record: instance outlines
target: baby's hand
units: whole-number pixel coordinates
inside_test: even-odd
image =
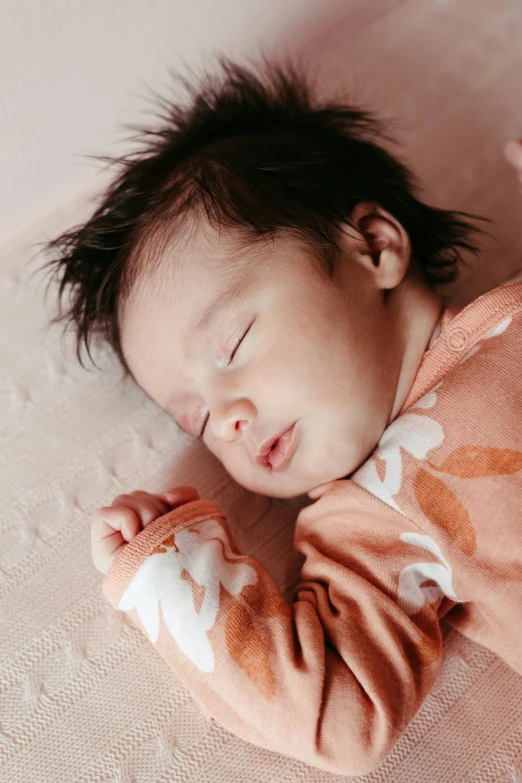
[[[505,159],[513,166],[519,183],[520,189],[522,193],[522,139],[509,139],[504,146],[503,151]]]
[[[92,557],[95,567],[105,575],[107,574],[120,551],[149,523],[173,509],[184,504],[198,499],[199,495],[193,487],[182,486],[156,495],[139,490],[117,496],[110,506],[98,509],[92,521],[91,534]]]

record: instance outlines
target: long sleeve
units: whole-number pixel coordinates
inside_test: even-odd
[[[348,480],[339,482],[318,501],[301,511],[296,526],[294,545],[306,557],[291,606],[284,600],[271,576],[257,560],[238,551],[222,511],[210,501],[198,500],[174,510],[152,522],[123,549],[104,580],[103,592],[114,607],[131,615],[192,694],[205,713],[242,739],[337,774],[358,775],[374,769],[384,760],[432,686],[441,665],[440,609],[452,604],[451,570],[434,541],[414,527],[408,519]]]

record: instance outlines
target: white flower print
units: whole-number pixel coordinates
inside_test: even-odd
[[[512,315],[503,321],[499,324],[492,330],[488,333],[484,339],[490,339],[494,337],[498,336],[506,331],[512,321]]]
[[[403,513],[393,497],[400,491],[402,480],[402,448],[418,459],[425,459],[429,451],[441,445],[444,439],[444,431],[439,423],[426,416],[421,416],[411,412],[417,409],[427,409],[433,407],[437,401],[436,390],[441,386],[440,382],[416,402],[407,411],[390,424],[381,437],[374,456],[363,464],[351,477],[354,482],[396,510]],[[382,480],[378,472],[375,457],[385,462],[385,472]]]
[[[255,584],[258,578],[256,570],[246,563],[232,562],[240,557],[231,551],[224,529],[216,520],[209,519],[178,531],[172,535],[172,543],[165,542],[153,553],[145,559],[121,597],[117,608],[127,611],[135,607],[141,622],[151,642],[155,643],[159,635],[159,604],[168,630],[183,653],[203,672],[212,672],[215,665],[214,654],[206,632],[214,626],[219,608],[220,583],[233,595],[239,595],[246,585]],[[191,582],[181,576],[185,570],[198,585],[204,586],[204,596],[199,612],[195,610]]]
[[[499,324],[486,335],[483,339],[490,339],[500,335],[507,330],[512,321],[512,315],[503,321]],[[461,364],[465,363],[468,360],[480,350],[481,344],[479,343],[472,348],[463,358],[460,363]]]
[[[415,614],[423,606],[426,601],[431,604],[440,598],[446,596],[457,601],[452,582],[452,570],[450,565],[445,559],[439,546],[430,536],[412,532],[408,532],[400,535],[401,540],[412,545],[429,551],[441,560],[443,564],[432,562],[417,562],[405,567],[400,573],[398,588],[398,605],[409,615]],[[436,585],[420,586],[427,580],[435,581]]]
[[[480,345],[475,345],[471,350],[467,352],[459,363],[459,364],[463,364],[467,361],[480,350]]]

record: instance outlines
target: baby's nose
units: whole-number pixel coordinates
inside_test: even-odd
[[[241,399],[228,406],[222,410],[210,415],[210,421],[212,425],[215,436],[221,440],[230,443],[235,441],[242,436],[244,432],[255,418],[256,412],[255,406],[248,400]]]

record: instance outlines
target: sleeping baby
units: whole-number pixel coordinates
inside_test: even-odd
[[[360,775],[376,768],[386,757],[434,685],[442,663],[441,620],[491,650],[522,675],[522,377],[522,282],[507,284],[486,293],[460,311],[445,307],[436,286],[456,279],[464,251],[476,252],[480,217],[431,207],[419,199],[410,169],[385,148],[386,134],[374,114],[351,105],[314,99],[303,75],[291,67],[245,68],[222,60],[219,75],[203,78],[183,105],[168,105],[161,128],[146,131],[140,151],[118,159],[121,169],[89,221],[49,242],[50,268],[70,297],[69,309],[57,317],[75,325],[79,359],[99,336],[113,348],[126,374],[185,431],[200,439],[238,483],[254,492],[277,498],[310,497],[296,520],[294,544],[305,560],[291,603],[286,602],[262,563],[238,549],[222,510],[191,487],[176,487],[157,495],[140,490],[119,496],[96,513],[91,526],[93,564],[104,574],[103,591],[109,602],[136,622],[193,695],[205,715],[248,742],[341,775]],[[513,140],[503,150],[522,182],[522,145]]]

